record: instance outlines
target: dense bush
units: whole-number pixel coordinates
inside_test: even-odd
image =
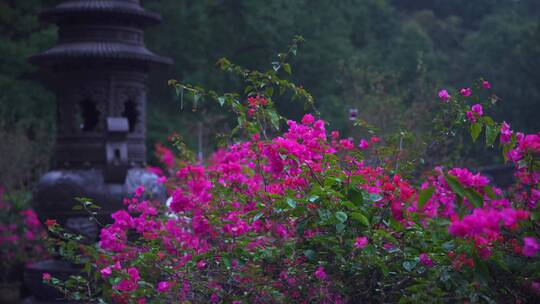
[[[170,200],[165,204],[146,196],[144,187],[139,187],[133,197],[125,199],[126,209],[112,214],[114,222],[101,230],[99,245],[82,246],[80,254],[68,254],[67,258],[86,262],[86,276],[73,277],[71,283],[62,282],[44,273],[44,280],[62,289],[70,298],[119,303],[334,303],[369,302],[523,302],[539,299],[540,279],[538,224],[540,135],[512,131],[507,123],[497,123],[485,114],[497,100],[488,81],[482,80],[455,93],[440,90],[440,113],[430,140],[451,136],[456,128],[467,127],[474,141],[484,131],[486,145],[490,147],[497,142],[506,160],[515,166],[516,184],[507,190],[491,185],[488,178],[464,168],[434,167],[419,179],[412,177],[407,152],[372,134],[356,142],[329,131],[324,121],[311,114],[305,115],[300,122],[286,120],[286,131],[278,132],[283,120],[274,109],[273,96],[284,94],[305,100],[310,107],[314,101],[305,90],[283,79],[292,70],[287,60],[296,53],[296,43],[287,52],[279,55],[271,70],[264,72],[246,70],[223,59],[219,63],[222,69],[240,75],[246,84],[245,94],[220,94],[172,81],[179,95],[191,97],[195,104],[206,97],[230,108],[239,118],[228,145],[216,152],[206,165],[194,161],[176,136],[171,139],[180,150],[179,157],[162,145],[157,150],[165,168],[152,168],[168,188]],[[49,229],[59,235],[57,246],[74,248],[74,240],[53,221],[49,221]],[[93,203],[84,201],[90,211]]]

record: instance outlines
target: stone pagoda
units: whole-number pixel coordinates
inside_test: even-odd
[[[100,207],[98,217],[106,221],[111,213],[123,207],[122,198],[129,197],[137,186],[145,185],[147,190],[159,194],[164,192],[156,182],[156,176],[143,169],[146,164],[145,134],[146,79],[151,68],[170,66],[172,60],[157,55],[147,49],[144,43],[144,27],[160,23],[160,15],[145,11],[138,0],[67,0],[52,8],[43,10],[39,16],[43,21],[55,23],[58,27],[58,42],[54,47],[30,58],[30,62],[43,68],[49,73],[57,99],[57,125],[56,148],[53,169],[42,177],[34,194],[33,206],[41,219],[56,219],[60,225],[85,236],[91,241],[96,241],[99,229],[85,211],[74,210],[77,197],[91,198]],[[51,260],[33,264],[25,273],[25,281],[31,286],[41,284],[41,272],[60,273],[70,273],[69,267],[61,261]],[[52,291],[45,288],[31,288],[38,300],[54,297]]]

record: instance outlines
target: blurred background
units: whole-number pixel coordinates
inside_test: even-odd
[[[188,105],[183,108],[166,81],[171,78],[223,92],[234,92],[243,86],[238,79],[218,71],[215,64],[219,58],[225,57],[236,63],[252,69],[268,69],[279,51],[284,50],[294,35],[302,35],[306,41],[292,62],[293,80],[312,93],[323,118],[330,123],[329,129],[350,133],[349,109],[357,109],[359,117],[377,127],[382,136],[403,128],[422,130],[437,104],[438,88],[458,89],[481,77],[490,81],[494,90],[502,100],[495,110],[494,118],[510,122],[513,129],[532,132],[540,129],[540,0],[325,0],[275,0],[269,1],[247,0],[147,0],[142,3],[147,10],[161,13],[164,23],[146,31],[147,48],[176,61],[172,69],[155,73],[151,78],[148,111],[148,149],[150,155],[155,142],[164,141],[174,130],[182,135],[190,146],[197,150],[200,137],[205,155],[215,148],[215,133],[227,131],[229,115],[215,105],[205,104],[194,113]],[[54,147],[55,101],[53,94],[44,86],[40,72],[26,61],[29,56],[54,45],[56,38],[56,28],[39,22],[37,15],[41,8],[56,5],[56,0],[0,0],[0,184],[7,189],[30,189],[40,175],[47,170]],[[297,120],[304,112],[304,107],[284,99],[275,100],[282,115]],[[476,157],[473,151],[469,160],[487,166],[492,161],[487,157]]]

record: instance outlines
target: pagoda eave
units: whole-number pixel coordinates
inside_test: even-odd
[[[71,0],[63,3],[55,7],[43,10],[40,14],[40,19],[46,22],[51,22],[58,23],[66,19],[71,19],[81,17],[89,17],[93,16],[101,18],[108,17],[119,17],[123,16],[134,19],[140,24],[146,26],[159,24],[162,19],[159,14],[145,11],[137,2],[104,0],[95,0],[91,1],[87,0],[81,0],[75,1]]]
[[[168,66],[172,64],[172,60],[170,58],[159,56],[142,46],[121,43],[105,42],[79,42],[75,43],[70,43],[60,44],[46,51],[29,58],[29,61],[34,64],[46,67],[50,67],[59,64],[65,64],[68,62],[93,60],[94,62],[102,60],[103,61],[115,60],[135,62],[145,65],[154,66]]]

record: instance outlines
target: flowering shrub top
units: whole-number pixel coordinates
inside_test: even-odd
[[[474,88],[463,89],[453,98],[445,89],[439,93],[446,115],[452,114],[460,124],[469,124],[473,140],[486,129],[486,142],[491,145],[500,133],[500,144],[507,158],[515,164],[517,184],[507,192],[491,185],[488,178],[464,168],[436,168],[421,182],[404,178],[398,173],[372,162],[368,155],[384,143],[377,137],[363,139],[358,143],[340,137],[338,132],[328,132],[324,121],[308,113],[300,122],[288,120],[286,132],[272,137],[267,125],[279,126],[280,117],[273,110],[272,91],[255,89],[268,87],[276,81],[290,89],[290,84],[278,78],[276,68],[266,74],[250,72],[224,62],[225,69],[247,75],[249,97],[244,103],[232,95],[218,96],[193,87],[180,87],[229,105],[239,114],[239,130],[245,130],[249,138],[217,151],[207,165],[175,158],[171,151],[161,145],[158,152],[166,170],[155,170],[169,189],[170,200],[165,204],[151,200],[140,186],[133,197],[125,200],[126,209],[112,214],[114,222],[101,230],[99,246],[84,248],[100,283],[97,290],[85,296],[122,303],[275,303],[286,302],[309,303],[339,303],[354,302],[361,298],[368,302],[427,301],[436,297],[442,301],[513,300],[520,301],[536,298],[540,287],[537,260],[540,247],[535,220],[538,216],[538,158],[540,154],[540,137],[536,134],[525,135],[512,131],[507,123],[498,124],[486,116],[480,102],[470,107],[466,102],[477,90],[490,88],[485,81]],[[290,72],[284,61],[274,63]],[[85,291],[80,289],[73,294],[80,298]],[[50,230],[59,232],[60,228],[54,224]]]

